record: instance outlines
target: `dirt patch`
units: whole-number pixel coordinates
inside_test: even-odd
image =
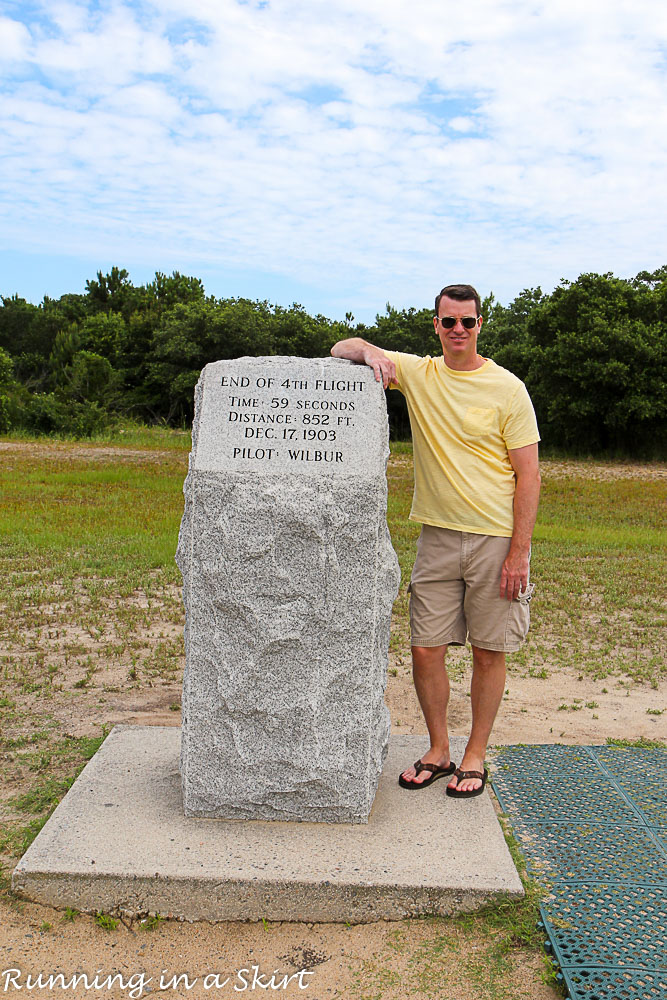
[[[150,462],[161,463],[167,461],[181,461],[187,463],[187,451],[172,449],[145,449],[127,448],[109,445],[87,444],[56,441],[40,442],[0,441],[0,454],[10,455],[17,454],[51,462],[61,461],[65,458],[69,461],[80,461],[111,462],[120,459],[129,463]]]
[[[601,680],[579,673],[542,667],[536,677],[527,672],[516,672],[509,666],[505,693],[492,735],[492,742],[498,744],[535,743],[604,744],[607,739],[665,739],[667,708],[667,683],[661,683],[657,689],[648,684],[640,684],[625,676],[609,676]],[[410,675],[409,657],[392,656],[390,666],[398,674],[389,676],[386,697],[395,731],[413,734],[426,732]],[[453,733],[465,734],[470,724],[470,704],[469,691],[471,671],[469,654],[449,652],[451,691],[449,714],[450,728]]]
[[[598,481],[611,481],[624,479],[656,481],[667,481],[667,464],[663,463],[642,464],[609,462],[610,463],[557,460],[547,460],[541,459],[540,464],[541,473],[545,477],[559,479],[582,479]]]
[[[165,922],[150,931],[142,931],[138,923],[106,932],[87,917],[78,917],[73,924],[63,923],[62,914],[47,908],[25,904],[19,909],[0,906],[4,952],[2,968],[20,968],[22,976],[61,971],[70,976],[75,972],[123,973],[125,980],[143,974],[145,983],[152,978],[144,997],[157,994],[170,998],[230,998],[248,991],[256,970],[260,979],[252,995],[275,995],[325,1000],[329,998],[403,1000],[407,997],[438,998],[442,1000],[483,1000],[491,997],[518,1000],[555,1000],[557,994],[541,981],[542,960],[534,955],[526,956],[518,949],[511,954],[492,991],[483,982],[487,942],[483,935],[474,935],[445,921],[384,922],[362,925],[276,923],[258,924],[224,923],[214,925]],[[77,997],[97,996],[128,997],[128,989],[78,992]],[[192,987],[159,989],[161,979],[166,984],[185,972]],[[204,987],[205,977],[215,973],[229,981],[226,988]],[[292,975],[293,981],[277,992],[263,986],[273,974],[276,983]],[[72,999],[72,992],[53,988],[47,996]],[[302,969],[306,974],[299,980],[297,975]]]

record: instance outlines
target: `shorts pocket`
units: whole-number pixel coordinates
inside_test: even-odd
[[[505,635],[505,649],[508,651],[515,651],[522,645],[525,640],[529,630],[530,620],[530,612],[529,603],[523,603],[513,599],[509,604],[509,611],[506,624]]]
[[[463,423],[463,431],[474,436],[479,436],[490,432],[494,429],[495,417],[496,411],[492,408],[467,407]]]

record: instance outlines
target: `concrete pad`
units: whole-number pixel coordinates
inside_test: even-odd
[[[521,897],[524,893],[488,794],[462,802],[446,797],[444,778],[419,793],[400,789],[397,774],[421,755],[427,744],[423,736],[393,736],[368,824],[332,824],[186,818],[183,813],[179,768],[180,728],[117,726],[91,760],[14,870],[13,889],[31,900],[84,911],[154,912],[188,920],[277,920],[362,922],[474,910],[501,896]],[[452,748],[454,760],[461,760],[461,744]]]

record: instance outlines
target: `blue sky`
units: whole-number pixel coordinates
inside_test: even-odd
[[[651,0],[552,0],[548,3],[493,0],[192,0],[144,2],[5,2],[0,4],[0,294],[18,293],[32,301],[84,289],[86,279],[115,265],[128,268],[135,284],[150,280],[156,270],[199,275],[209,293],[302,303],[311,313],[369,321],[386,305],[423,307],[445,282],[468,281],[506,303],[525,287],[551,288],[588,270],[628,276],[667,263],[665,228],[667,201],[667,9]]]

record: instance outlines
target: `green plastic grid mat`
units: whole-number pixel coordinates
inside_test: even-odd
[[[540,907],[549,950],[559,967],[571,1000],[667,1000],[667,796],[665,778],[667,750],[600,746],[582,747],[541,745],[499,747],[493,758],[492,785],[503,809],[509,816],[527,862],[528,870],[551,890]]]

